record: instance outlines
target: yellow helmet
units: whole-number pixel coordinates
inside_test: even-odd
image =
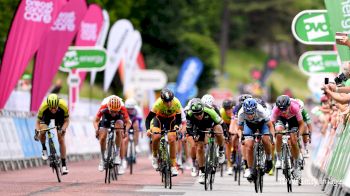
[[[59,104],[59,99],[57,95],[58,94],[49,94],[49,96],[47,98],[47,104],[49,108],[57,108]]]

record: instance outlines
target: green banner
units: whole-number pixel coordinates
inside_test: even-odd
[[[333,51],[308,51],[310,52],[306,52],[300,57],[299,62],[299,67],[301,71],[307,75],[317,74],[322,73],[339,73],[340,71],[340,66],[337,60],[337,52]]]
[[[325,4],[328,12],[328,16],[330,21],[331,29],[334,34],[337,32],[350,32],[350,1],[348,0],[325,0]],[[337,48],[341,61],[349,61],[350,59],[350,51],[348,46],[344,46],[337,44]]]
[[[62,71],[68,72],[72,69],[78,69],[82,71],[88,71],[97,70],[95,71],[103,70],[106,63],[106,57],[107,57],[105,49],[101,48],[89,47],[70,47],[68,51],[66,53],[61,64],[60,69]]]
[[[295,16],[292,23],[292,32],[295,38],[300,42],[304,44],[317,45],[332,45],[335,43],[335,39],[334,35],[331,30],[329,20],[327,14],[327,10],[304,10]]]

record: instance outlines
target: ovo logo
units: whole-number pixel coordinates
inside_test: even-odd
[[[310,40],[314,40],[319,38],[324,37],[329,35],[329,31],[328,26],[326,23],[326,19],[324,14],[322,14],[310,18],[304,19],[306,34],[308,39]]]

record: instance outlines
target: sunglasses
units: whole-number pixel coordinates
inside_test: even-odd
[[[200,113],[193,114],[195,115],[193,116],[200,116],[204,113],[202,112]]]
[[[112,114],[116,114],[120,111],[116,111],[110,110],[110,113]]]

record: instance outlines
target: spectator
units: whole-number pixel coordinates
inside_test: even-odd
[[[31,82],[32,78],[31,74],[24,74],[18,84],[18,90],[25,91],[30,91],[32,87],[32,86]]]
[[[50,93],[56,94],[60,94],[59,93],[62,87],[62,80],[61,79],[57,79],[55,84],[52,89]]]

